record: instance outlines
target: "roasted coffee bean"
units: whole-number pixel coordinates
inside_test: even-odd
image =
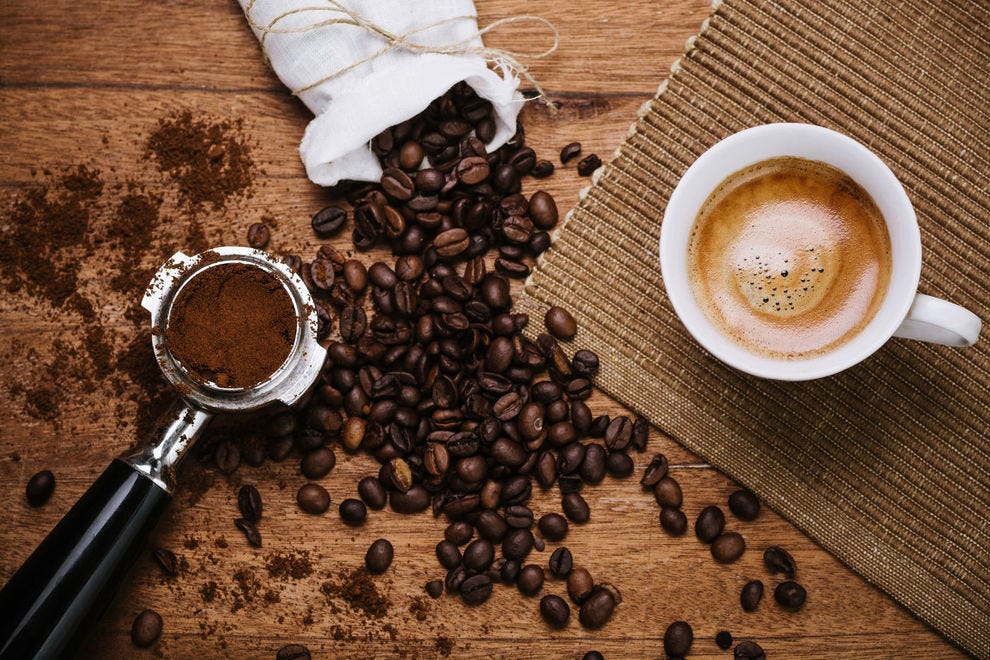
[[[573,338],[577,331],[577,323],[573,316],[564,308],[557,306],[551,306],[545,314],[544,323],[546,328],[553,336],[559,339],[566,340]]]
[[[377,510],[384,508],[387,500],[387,492],[377,477],[369,476],[361,479],[358,483],[358,494],[368,507]]]
[[[131,632],[131,637],[133,644],[141,648],[148,648],[157,641],[161,634],[163,627],[163,621],[161,616],[156,612],[147,608],[139,614],[135,619],[132,625]]]
[[[546,540],[557,541],[561,540],[566,536],[568,529],[568,523],[565,517],[557,513],[548,513],[541,517],[538,524],[540,532]]]
[[[711,543],[722,533],[725,523],[724,515],[719,507],[715,506],[708,506],[701,511],[695,523],[695,533],[698,539],[704,543]]]
[[[733,638],[730,632],[725,630],[722,630],[716,633],[715,640],[716,644],[720,649],[725,650],[731,647],[733,642]]]
[[[360,306],[346,306],[340,311],[339,320],[339,330],[341,337],[344,341],[353,342],[358,340],[365,332],[367,328],[367,317],[364,308]]]
[[[508,560],[503,557],[496,560],[496,562],[500,563],[499,572],[499,577],[503,582],[511,584],[517,580],[521,569],[521,562],[518,560]]]
[[[447,540],[442,540],[436,546],[435,553],[440,564],[445,568],[450,569],[460,564],[462,559],[461,552],[454,543]]]
[[[658,482],[666,476],[669,465],[667,458],[662,454],[655,454],[646,468],[640,481],[642,487],[647,490],[655,487]],[[609,430],[613,427],[614,421],[608,426]]]
[[[586,377],[591,377],[598,371],[600,364],[598,356],[593,352],[585,349],[581,349],[576,352],[572,358],[571,363],[572,370],[576,375]]]
[[[254,223],[248,227],[247,236],[247,241],[249,246],[256,249],[264,249],[269,243],[271,234],[267,225],[263,223]]]
[[[550,594],[542,597],[540,603],[540,612],[543,618],[550,627],[557,629],[561,629],[565,627],[569,621],[570,615],[570,608],[566,602],[560,597],[556,595]]]
[[[416,172],[414,179],[415,186],[418,191],[429,194],[439,192],[443,187],[446,181],[443,173],[436,169],[430,168]],[[426,218],[418,214],[417,219],[418,223],[429,229],[434,227],[428,226],[432,224],[433,217]],[[439,222],[440,214],[437,214],[437,222]]]
[[[592,419],[592,424],[588,431],[588,435],[595,438],[603,437],[605,432],[610,424],[611,420],[609,415],[601,415]]]
[[[734,660],[766,660],[766,655],[762,648],[754,642],[750,641],[745,641],[738,644],[734,650]]]
[[[423,487],[419,485],[414,485],[405,492],[397,491],[392,491],[389,495],[389,503],[391,507],[395,512],[405,514],[417,513],[426,509],[430,506],[430,496],[428,491]]]
[[[466,569],[461,565],[459,565],[447,571],[444,582],[448,593],[458,593],[461,585],[468,576]]]
[[[589,407],[584,401],[576,400],[572,400],[570,410],[571,421],[576,431],[580,434],[587,434],[590,427],[593,415]]]
[[[572,522],[579,524],[585,524],[590,518],[590,509],[587,503],[579,493],[574,492],[563,495],[562,500],[562,509],[567,518]]]
[[[638,452],[642,452],[646,450],[649,436],[649,422],[643,416],[637,416],[633,423],[633,431],[631,444]]]
[[[479,604],[487,600],[491,595],[493,587],[492,581],[486,574],[481,574],[466,578],[460,587],[460,593],[464,602],[470,605],[474,605]]]
[[[260,494],[255,486],[247,484],[241,487],[238,492],[237,499],[238,507],[242,517],[252,523],[256,523],[260,520],[262,513],[262,502]]]
[[[530,173],[534,178],[541,179],[548,177],[553,174],[555,167],[551,161],[538,159]]]
[[[534,518],[533,512],[527,507],[523,505],[510,505],[505,507],[504,516],[506,522],[510,527],[522,529],[529,529],[532,525]]]
[[[495,267],[497,272],[507,277],[515,279],[522,279],[529,276],[531,269],[527,264],[521,262],[499,257],[495,261]]]
[[[322,514],[328,510],[330,503],[330,495],[321,485],[314,483],[307,483],[301,487],[297,492],[296,500],[301,510],[310,514]]]
[[[178,574],[179,563],[175,554],[171,551],[164,548],[158,547],[152,550],[152,555],[155,560],[164,573],[173,577]]]
[[[594,587],[594,583],[591,575],[589,571],[582,567],[573,567],[570,572],[567,579],[567,588],[568,594],[573,602],[580,605],[590,596]]]
[[[610,451],[621,451],[627,448],[631,440],[632,434],[632,422],[626,415],[620,415],[612,419],[605,432],[604,440],[606,445]],[[647,479],[647,473],[652,478],[651,470],[656,468],[652,462],[644,475],[643,479]]]
[[[537,158],[534,150],[528,147],[522,147],[510,155],[507,162],[512,165],[520,176],[528,175],[535,166]]]
[[[425,588],[427,595],[432,599],[437,599],[442,595],[444,584],[442,580],[432,580],[426,583]]]
[[[242,518],[234,519],[234,523],[237,528],[241,530],[249,544],[253,547],[261,547],[262,543],[261,536],[254,523],[248,521]]]
[[[807,593],[804,587],[796,582],[790,580],[779,583],[774,591],[774,600],[782,607],[789,610],[796,611],[802,608],[807,598]]]
[[[552,424],[549,429],[547,439],[550,444],[555,447],[562,447],[575,441],[578,433],[571,422],[561,421]],[[551,404],[551,408],[557,403],[562,403],[558,401]],[[548,414],[552,411],[548,407]]]
[[[55,487],[55,478],[53,474],[50,470],[42,470],[33,475],[29,480],[26,486],[25,494],[28,504],[33,507],[39,507],[43,505],[50,499]]]
[[[502,541],[501,549],[503,555],[508,559],[523,560],[533,548],[534,538],[532,532],[527,529],[513,529],[507,533]]]
[[[560,153],[560,161],[565,164],[582,153],[581,152],[581,144],[578,142],[572,142],[563,147]]]
[[[728,504],[730,511],[740,519],[744,521],[752,521],[758,517],[760,510],[760,504],[759,500],[752,492],[745,490],[737,490],[729,496]]]
[[[757,608],[762,598],[764,587],[763,583],[759,580],[753,580],[746,583],[741,590],[740,601],[743,610],[747,612],[752,612]]]
[[[579,473],[581,477],[586,483],[593,484],[598,484],[603,480],[606,472],[606,451],[601,445],[595,444],[589,444],[586,449],[584,458],[579,469]]]
[[[328,447],[321,447],[306,454],[301,463],[301,472],[307,478],[312,480],[321,478],[327,475],[334,467],[336,463],[336,456],[332,449]]]
[[[399,153],[399,163],[403,169],[413,171],[418,169],[425,155],[423,148],[417,141],[407,141],[401,147]]]
[[[602,165],[601,159],[595,154],[590,154],[580,160],[577,167],[578,174],[581,176],[589,176]]]
[[[660,523],[662,528],[668,533],[674,536],[678,536],[682,535],[686,532],[688,524],[685,514],[678,508],[663,506],[660,512]]]
[[[360,525],[366,520],[367,514],[367,507],[361,500],[353,498],[346,498],[340,504],[338,510],[341,518],[347,525]]]
[[[470,241],[467,233],[464,229],[458,228],[453,228],[441,233],[434,238],[433,246],[439,256],[444,258],[448,258],[456,256],[464,252],[468,247]]]
[[[309,650],[304,646],[297,644],[289,644],[282,647],[277,651],[276,660],[311,660],[311,655]]]
[[[606,469],[609,474],[616,478],[623,479],[631,476],[634,471],[634,463],[631,457],[627,454],[623,452],[612,452],[607,455],[606,462]]]
[[[526,246],[526,249],[528,253],[534,256],[538,256],[545,251],[550,248],[552,241],[550,234],[545,231],[537,231],[532,234]]]
[[[403,492],[408,491],[413,485],[413,476],[408,463],[401,458],[392,458],[386,463],[382,465],[379,475],[379,479],[384,486],[394,491]]]
[[[479,572],[483,572],[491,564],[494,559],[494,546],[491,541],[484,539],[476,539],[468,544],[463,553],[463,562],[466,568]]]
[[[344,280],[349,288],[355,293],[359,293],[363,292],[367,285],[367,269],[361,261],[354,259],[346,260],[343,267],[343,274]]]
[[[343,427],[341,437],[342,445],[347,452],[354,453],[363,445],[370,450],[376,449],[381,443],[383,435],[382,427],[376,422],[368,422],[361,417],[352,416],[347,419]],[[359,387],[352,390],[362,391]]]
[[[548,561],[548,568],[553,576],[562,579],[567,578],[571,572],[573,565],[573,559],[572,554],[567,547],[558,547],[551,555]]]
[[[311,222],[312,228],[318,237],[324,239],[332,237],[340,231],[346,223],[347,219],[347,212],[341,207],[335,205],[331,205],[322,209],[313,215]]]
[[[601,627],[609,620],[613,613],[616,605],[615,599],[609,590],[599,588],[594,590],[581,605],[579,611],[579,620],[584,627],[590,629],[596,629]]]
[[[516,582],[517,587],[524,596],[534,596],[542,590],[545,578],[544,570],[539,566],[532,563],[522,567]]]
[[[514,419],[517,417],[524,404],[523,399],[515,392],[510,392],[500,397],[493,405],[492,411],[495,417],[503,422]]]
[[[273,461],[280,462],[286,459],[293,450],[293,440],[291,436],[283,436],[285,437],[271,439],[268,444],[267,449],[268,455]]]
[[[771,574],[783,573],[789,579],[793,578],[796,572],[796,564],[792,556],[785,550],[776,546],[771,546],[765,550],[763,557],[764,563]]]
[[[665,476],[653,487],[654,496],[658,504],[664,507],[671,507],[676,508],[681,506],[683,502],[683,498],[682,491],[678,483],[673,477]]]
[[[585,457],[586,452],[586,448],[581,442],[572,442],[560,449],[557,460],[557,469],[559,474],[565,475],[569,475],[577,471],[580,467]]]
[[[533,222],[528,218],[524,216],[509,216],[503,220],[500,231],[503,238],[510,243],[520,245],[526,243],[533,233]],[[523,255],[523,251],[521,247],[516,248],[517,252],[513,252],[513,246],[504,246],[500,249],[500,253],[504,256],[511,259],[520,259]]]
[[[688,653],[693,641],[693,631],[691,627],[687,622],[681,621],[676,621],[669,625],[664,634],[664,650],[668,656],[684,656]]]
[[[489,177],[491,170],[487,158],[479,156],[471,156],[465,158],[459,162],[456,168],[457,177],[464,185],[474,185],[480,183]]]
[[[567,384],[566,392],[570,400],[585,400],[590,397],[592,390],[592,385],[590,380],[583,378],[575,378]]]
[[[392,289],[398,281],[398,279],[393,269],[383,262],[375,262],[368,270],[368,275],[371,282],[375,285],[384,289]]]
[[[591,650],[593,651],[589,651],[583,655],[581,660],[604,660],[604,655],[600,652],[596,650]]]
[[[490,182],[493,188],[498,192],[504,195],[511,195],[519,192],[521,187],[520,182],[520,176],[514,167],[508,163],[504,163],[494,168],[491,174]]]
[[[737,560],[745,551],[745,542],[742,536],[735,532],[727,532],[720,535],[712,542],[711,551],[714,558],[720,563],[731,563]]]
[[[386,168],[382,174],[381,185],[386,194],[396,200],[403,201],[409,200],[413,195],[415,191],[415,186],[410,176],[398,168]]]
[[[370,573],[377,574],[382,574],[388,569],[392,562],[394,555],[394,549],[392,543],[385,539],[378,539],[371,544],[365,556],[365,566]]]
[[[557,478],[556,458],[552,451],[543,451],[538,455],[535,473],[536,479],[542,488],[549,488],[553,485]]]
[[[558,221],[558,211],[557,206],[552,196],[543,190],[535,192],[530,198],[529,203],[529,215],[533,223],[538,229],[547,230],[554,228]]]
[[[240,461],[240,450],[239,445],[230,440],[225,440],[218,443],[214,455],[214,460],[218,470],[225,474],[231,474],[239,467]]]
[[[472,537],[474,533],[474,528],[470,523],[463,521],[455,521],[446,527],[444,534],[445,539],[458,546],[467,543]]]

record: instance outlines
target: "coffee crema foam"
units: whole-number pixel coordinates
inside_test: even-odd
[[[823,355],[845,344],[870,322],[881,305],[889,283],[891,264],[890,239],[882,216],[869,194],[843,172],[823,163],[795,158],[778,158],[757,163],[730,176],[706,200],[693,227],[689,245],[688,266],[693,294],[708,317],[720,330],[749,351],[771,358],[806,359]]]

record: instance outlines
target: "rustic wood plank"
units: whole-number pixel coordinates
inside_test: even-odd
[[[443,524],[427,514],[409,517],[377,512],[360,529],[345,528],[334,511],[317,519],[300,513],[293,500],[301,481],[296,460],[221,476],[189,463],[184,471],[186,485],[213,482],[200,496],[181,491],[152,542],[174,549],[189,565],[180,577],[166,580],[146,555],[138,564],[80,657],[145,657],[130,644],[128,632],[135,613],[149,606],[164,616],[167,629],[155,652],[162,657],[270,658],[284,642],[302,641],[319,657],[437,657],[437,638],[451,638],[454,657],[577,657],[594,647],[611,657],[658,657],[665,625],[680,617],[693,623],[697,637],[691,657],[725,658],[712,641],[719,628],[760,641],[772,657],[962,657],[937,635],[841,565],[785,521],[768,510],[754,523],[729,522],[745,536],[750,549],[737,564],[719,567],[693,537],[670,539],[657,527],[657,504],[631,479],[586,489],[594,516],[588,525],[574,527],[565,542],[596,577],[619,585],[625,599],[612,622],[599,632],[584,631],[575,620],[563,631],[551,632],[538,620],[537,602],[503,586],[486,605],[470,609],[452,597],[426,603],[427,619],[419,622],[409,608],[427,580],[443,575],[432,554]],[[272,247],[311,255],[318,245],[305,219],[329,198],[306,180],[295,149],[310,116],[265,67],[235,3],[77,3],[54,1],[0,5],[0,140],[6,147],[0,166],[0,187],[6,200],[40,178],[31,170],[91,163],[110,182],[158,185],[161,176],[142,157],[145,138],[159,117],[181,107],[210,117],[246,117],[245,132],[259,171],[251,197],[233,202],[227,213],[203,212],[199,218],[215,242],[242,242],[246,226],[269,213],[279,220]],[[550,59],[534,63],[532,71],[564,105],[554,118],[536,104],[524,111],[528,142],[548,157],[572,139],[607,158],[709,9],[707,1],[609,4],[479,0],[482,24],[502,16],[533,12],[551,18],[561,31],[561,50]],[[76,319],[53,317],[44,303],[26,296],[0,298],[0,395],[10,401],[0,419],[0,576],[6,579],[116,453],[128,446],[131,432],[100,411],[115,403],[103,389],[65,405],[58,426],[26,416],[10,389],[45,362],[60,334],[76,332]],[[380,536],[393,540],[398,558],[389,573],[377,581],[394,603],[384,620],[370,620],[342,605],[332,611],[319,589],[328,576],[359,565],[369,542]],[[793,552],[811,597],[802,613],[784,613],[767,597],[757,613],[742,613],[737,590],[751,576],[772,583],[760,565],[760,550],[774,542]],[[684,489],[689,520],[708,503],[725,503],[732,481],[655,431],[649,449],[667,454]],[[251,549],[231,523],[239,484],[256,482],[265,499],[264,548]],[[340,454],[337,469],[323,481],[335,502],[353,495],[357,479],[376,470],[371,458]],[[299,580],[269,577],[264,564],[273,552],[290,550],[308,552],[316,572]],[[50,504],[31,511],[22,500],[26,478],[44,466],[55,469],[59,485]],[[569,167],[538,185],[555,194],[564,212],[587,181]],[[129,302],[107,292],[101,315],[107,332],[124,339],[137,331],[121,314]],[[528,50],[542,47],[541,32],[493,33],[491,45]],[[185,219],[169,201],[171,248],[181,249]],[[242,568],[251,571],[264,586],[244,594],[233,575]],[[88,294],[99,299],[99,253],[87,267]],[[590,404],[595,411],[623,414],[622,406],[597,392]],[[537,492],[533,506],[538,513],[555,509],[555,496]],[[220,595],[206,602],[200,589],[215,581]],[[562,585],[549,580],[544,591],[563,593]],[[263,592],[270,589],[280,600],[266,604]],[[531,560],[545,562],[555,543]],[[649,455],[636,457],[640,470]],[[335,625],[346,634],[335,641]]]

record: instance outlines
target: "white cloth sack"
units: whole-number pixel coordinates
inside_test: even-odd
[[[513,136],[523,100],[518,90],[519,79],[507,70],[501,76],[489,68],[484,58],[477,54],[457,55],[414,52],[398,47],[297,95],[315,115],[305,131],[299,150],[309,178],[318,185],[331,186],[342,180],[379,181],[382,170],[370,147],[370,140],[387,128],[417,115],[456,83],[463,80],[493,105],[497,131],[489,149],[494,150]],[[260,40],[263,33],[256,26],[267,26],[276,18],[296,9],[311,8],[279,19],[265,37],[264,48],[274,71],[289,90],[298,91],[370,56],[389,45],[381,36],[359,26],[338,24],[306,29],[321,21],[349,18],[327,4],[327,11],[313,11],[314,0],[246,0],[239,1]],[[407,40],[426,46],[442,47],[466,40],[461,46],[482,48],[473,0],[336,0],[339,4],[395,35],[409,35]],[[424,30],[419,28],[457,17],[465,18]],[[300,29],[296,32],[278,32],[287,29]]]

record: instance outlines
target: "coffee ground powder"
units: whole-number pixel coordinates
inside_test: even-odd
[[[278,278],[255,266],[241,263],[221,263],[198,274],[181,289],[171,307],[165,334],[165,342],[168,350],[194,379],[200,382],[211,381],[222,387],[233,388],[251,387],[268,379],[287,358],[295,340],[298,319],[291,300]]]

